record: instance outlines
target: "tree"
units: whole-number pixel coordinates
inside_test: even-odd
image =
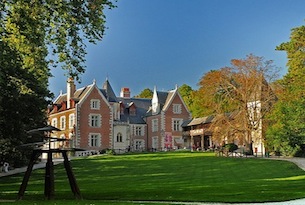
[[[215,115],[213,126],[215,137],[223,140],[224,136],[230,143],[238,137],[240,143],[247,145],[251,149],[250,145],[253,141],[257,141],[257,143],[262,143],[263,139],[261,134],[262,130],[262,121],[270,110],[272,104],[276,98],[274,93],[269,85],[277,76],[277,73],[272,61],[265,61],[263,57],[258,57],[251,54],[244,59],[235,59],[231,60],[231,66],[222,68],[218,70],[210,71],[202,77],[199,83],[200,87],[199,90],[202,100],[201,105],[205,110],[206,115]]]
[[[59,64],[66,70],[68,76],[74,77],[78,79],[85,69],[83,64],[85,60],[85,40],[94,43],[98,40],[101,40],[105,29],[105,16],[103,12],[105,8],[114,8],[112,1],[104,0],[87,1],[77,0],[71,1],[67,0],[57,1],[35,0],[29,1],[5,0],[0,2],[0,44],[1,48],[0,77],[0,88],[2,93],[0,99],[0,137],[1,145],[5,145],[1,154],[8,161],[16,166],[21,165],[19,161],[25,156],[17,149],[19,145],[25,142],[27,138],[26,130],[28,130],[46,124],[46,119],[45,111],[51,95],[48,89],[48,80],[51,75],[50,70],[50,66],[55,66]]]
[[[139,98],[152,98],[153,96],[153,91],[151,89],[147,88],[146,88],[138,95],[134,97]]]
[[[271,125],[267,133],[267,139],[269,144],[269,148],[284,155],[300,155],[302,151],[304,154],[304,150],[301,150],[303,144],[305,143],[305,127],[304,123],[305,109],[305,92],[304,88],[305,84],[305,31],[305,26],[301,26],[296,28],[293,28],[290,37],[290,41],[280,44],[276,49],[287,53],[288,60],[287,64],[288,68],[288,72],[279,83],[283,91],[279,93],[279,99],[274,108],[269,118]]]
[[[193,90],[192,87],[186,84],[184,84],[178,88],[178,90],[186,105],[190,110],[191,105],[193,100],[192,99],[192,94]]]
[[[74,0],[51,1],[41,0],[24,1],[12,0],[3,0],[0,5],[1,9],[0,22],[5,25],[4,29],[6,34],[1,38],[10,43],[10,46],[15,46],[24,56],[29,55],[25,60],[29,67],[53,62],[56,67],[57,63],[62,63],[62,68],[66,70],[69,77],[74,77],[79,79],[79,75],[85,71],[84,65],[86,50],[85,39],[92,43],[102,39],[105,29],[105,19],[104,8],[110,9],[115,7],[111,0],[96,0],[92,1]],[[52,49],[49,49],[52,55],[48,57],[53,59],[49,61],[45,60],[48,53],[47,45]],[[39,44],[35,47],[28,45],[34,42]]]
[[[44,111],[47,105],[47,102],[41,94],[39,86],[40,81],[31,73],[22,68],[21,64],[22,62],[16,51],[10,49],[7,45],[0,41],[0,51],[1,49],[0,60],[1,69],[0,76],[0,87],[1,89],[0,104],[0,162],[7,161],[14,166],[21,166],[29,155],[26,148],[21,149],[20,145],[24,143],[28,140],[28,136],[26,134],[26,130],[44,125],[45,119]],[[34,141],[38,139],[30,139]]]

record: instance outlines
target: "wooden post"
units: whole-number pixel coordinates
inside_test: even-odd
[[[67,152],[68,150],[51,149],[49,150],[34,150],[33,152],[28,166],[18,193],[18,200],[21,200],[24,195],[33,167],[38,157],[41,153],[47,153],[47,157],[48,156],[46,165],[45,170],[45,182],[44,193],[45,197],[49,200],[54,198],[55,193],[54,182],[54,165],[52,157],[53,152],[54,153],[62,153],[62,155],[64,159],[64,164],[69,181],[71,189],[76,199],[81,199],[81,197],[80,190],[78,186],[69,161],[68,159]]]
[[[76,182],[75,176],[74,175],[69,161],[67,155],[67,151],[63,150],[62,149],[62,153],[64,160],[64,164],[69,181],[71,189],[71,190],[76,198],[79,199],[81,199],[81,196],[79,188]]]
[[[45,189],[44,194],[46,198],[50,200],[51,199],[54,197],[54,165],[52,159],[52,150],[48,150],[48,156],[46,165],[45,170]]]
[[[38,159],[38,157],[40,154],[38,150],[33,150],[31,158],[29,163],[25,174],[21,185],[18,193],[18,200],[21,200],[24,195],[29,179],[34,165],[36,160]]]

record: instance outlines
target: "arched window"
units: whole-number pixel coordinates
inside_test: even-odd
[[[122,133],[119,132],[117,135],[117,142],[122,142],[123,141],[122,138]]]

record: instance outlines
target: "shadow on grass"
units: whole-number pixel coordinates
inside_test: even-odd
[[[132,155],[102,156],[95,156],[73,160],[72,165],[75,176],[82,193],[83,198],[87,200],[113,200],[190,201],[223,202],[254,202],[281,201],[295,199],[305,197],[305,192],[304,188],[305,180],[305,172],[298,168],[295,164],[284,161],[267,160],[254,158],[235,158],[215,157],[214,153],[190,153],[168,152],[166,153],[136,154]],[[72,195],[63,165],[57,165],[55,171],[55,191],[56,199],[74,199]],[[30,180],[25,196],[29,199],[31,198],[38,199],[43,197],[44,176],[44,170],[35,170]],[[22,180],[22,175],[1,178],[0,193],[0,197],[6,199],[11,199],[17,195],[17,191]]]

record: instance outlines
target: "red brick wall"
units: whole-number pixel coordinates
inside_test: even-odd
[[[80,125],[79,130],[81,131],[80,136],[80,148],[101,150],[107,148],[111,148],[111,138],[112,124],[111,120],[112,116],[111,113],[111,109],[107,103],[105,101],[96,87],[95,87],[89,95],[81,105],[80,110],[80,114],[79,118],[80,120],[79,127]],[[99,147],[89,147],[89,133],[100,133],[101,135],[101,146]],[[101,127],[97,127],[97,128],[89,126],[89,115],[91,114],[100,114],[101,116]],[[98,110],[91,109],[90,104],[90,100],[92,99],[99,99],[100,101],[100,109]]]

